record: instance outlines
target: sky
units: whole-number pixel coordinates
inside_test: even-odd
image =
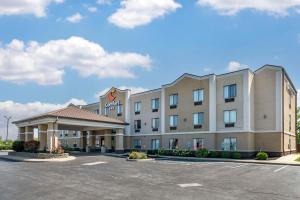
[[[6,135],[6,121],[3,116],[12,116],[12,121],[65,106],[70,103],[83,104],[97,102],[99,96],[111,87],[128,88],[135,92],[158,88],[162,85],[171,82],[184,73],[203,75],[213,73],[219,74],[244,68],[256,69],[266,64],[283,65],[300,93],[299,65],[300,61],[300,0],[286,0],[282,1],[264,0],[124,0],[1,0],[0,5],[0,92],[0,135],[4,140]],[[9,124],[9,137],[15,139],[17,134],[16,126]]]

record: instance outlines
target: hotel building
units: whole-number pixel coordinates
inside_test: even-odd
[[[279,66],[266,65],[255,71],[248,69],[218,75],[212,74],[201,76],[190,74],[184,74],[172,82],[161,86],[161,88],[134,94],[129,89],[123,90],[112,88],[104,95],[99,98],[99,102],[79,107],[73,106],[57,111],[53,111],[52,115],[46,114],[15,122],[20,131],[20,139],[29,140],[33,128],[39,128],[40,137],[44,139],[42,147],[49,149],[58,144],[90,150],[96,150],[102,146],[108,151],[121,151],[133,149],[147,150],[160,148],[169,149],[179,148],[196,150],[202,148],[215,151],[235,151],[240,152],[245,156],[252,156],[260,150],[268,152],[270,156],[278,156],[296,152],[296,123],[297,91],[284,68]]]

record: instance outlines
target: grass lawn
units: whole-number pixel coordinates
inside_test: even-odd
[[[299,157],[294,161],[300,162],[300,157]]]

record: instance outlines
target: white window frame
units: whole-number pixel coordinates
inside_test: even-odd
[[[134,111],[137,112],[141,112],[141,101],[137,101],[139,102],[135,102],[134,105]]]
[[[151,100],[151,106],[152,110],[157,109],[159,109],[159,98],[155,98]]]
[[[117,107],[117,114],[122,114],[123,112],[123,105],[121,104],[120,103]]]
[[[173,94],[169,96],[169,104],[170,106],[174,106],[178,105],[178,94]]]
[[[223,113],[223,118],[224,124],[228,124],[232,123],[236,124],[237,122],[237,110],[225,110]],[[228,116],[225,115],[229,114],[228,115]],[[228,117],[228,122],[227,120]],[[234,114],[236,115],[233,115]]]
[[[152,123],[151,124],[152,128],[159,128],[159,118],[152,118]]]
[[[204,139],[202,138],[193,138],[193,150],[197,150],[205,148],[204,147]],[[201,147],[197,147],[198,142],[202,143],[201,144]]]
[[[194,103],[199,102],[203,102],[204,98],[204,90],[202,89],[196,89],[198,90],[194,90],[193,93],[193,99]]]
[[[176,149],[178,146],[178,138],[170,138],[169,141],[169,149]],[[175,142],[175,141],[177,141],[176,145]]]
[[[237,149],[237,138],[235,137],[230,137],[228,138],[224,138],[222,144],[222,150],[225,151],[236,151]]]
[[[151,142],[151,148],[152,150],[156,150],[160,148],[160,140],[158,139],[152,139]]]
[[[134,129],[137,130],[141,130],[142,123],[141,120],[134,120]],[[138,121],[140,121],[140,127],[138,127]]]
[[[223,89],[223,93],[224,99],[226,99],[235,98],[237,95],[237,84],[231,84],[229,85],[225,85]],[[234,87],[235,89],[234,94],[231,93],[233,93],[232,88]]]
[[[193,125],[203,125],[204,123],[204,112],[200,112],[196,113],[193,113]],[[202,118],[200,117],[202,114]],[[200,120],[201,118],[202,120],[203,121]]]
[[[178,115],[170,115],[169,118],[169,126],[172,127],[177,127],[178,125]]]

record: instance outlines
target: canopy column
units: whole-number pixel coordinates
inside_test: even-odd
[[[121,153],[124,152],[124,140],[123,142],[124,135],[124,130],[122,129],[117,129],[116,132],[116,151],[117,153]]]
[[[25,127],[19,127],[18,130],[19,133],[18,138],[20,141],[25,141]]]
[[[25,129],[25,142],[28,141],[32,141],[34,139],[33,136],[34,135],[33,128],[32,126],[26,126]]]
[[[44,151],[48,150],[47,149],[47,133],[48,125],[46,124],[39,124],[38,127],[39,141],[40,143],[39,150]]]
[[[48,123],[47,136],[47,151],[51,151],[56,148],[58,147],[58,139],[57,135],[58,133],[58,124],[56,123],[50,122]]]

